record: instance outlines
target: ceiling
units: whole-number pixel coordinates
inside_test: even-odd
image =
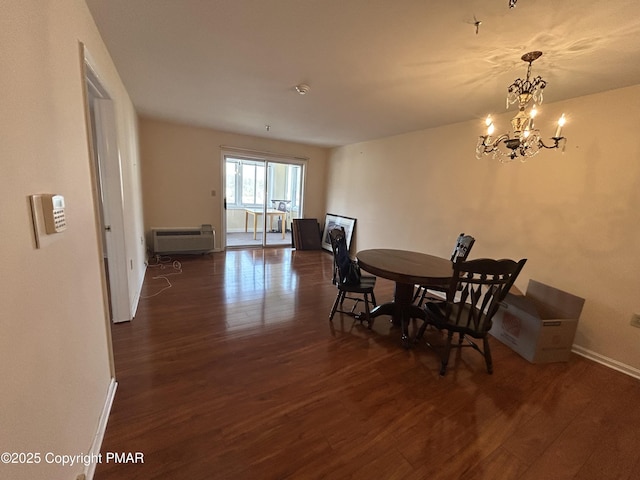
[[[329,147],[337,146],[484,117],[488,113],[504,112],[507,87],[518,77],[525,78],[527,65],[519,58],[528,51],[539,50],[545,54],[533,64],[532,73],[546,79],[545,104],[640,83],[640,2],[636,0],[519,0],[513,9],[503,0],[86,0],[136,109],[143,115],[225,131]],[[308,84],[311,90],[304,96],[295,92],[295,85]]]

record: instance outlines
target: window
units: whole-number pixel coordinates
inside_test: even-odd
[[[266,204],[267,208],[275,208],[276,202],[281,201],[286,201],[288,211],[300,212],[301,206],[303,166],[299,164],[277,161],[262,160],[232,156],[225,156],[225,183],[226,205],[232,209],[261,208]]]
[[[264,193],[265,189],[264,180],[264,163],[250,160],[228,157],[226,160],[226,187],[227,205],[241,207],[258,207],[264,205]]]
[[[287,176],[287,191],[290,198],[287,198],[287,200],[291,200],[291,208],[296,211],[299,210],[300,202],[300,186],[302,181],[301,176],[301,172],[302,168],[298,165],[288,165]]]
[[[302,217],[304,180],[306,159],[268,154],[262,155],[255,151],[244,152],[238,149],[237,153],[223,151],[222,161],[224,194],[223,214],[225,233],[224,244],[229,246],[228,235],[249,232],[249,221],[253,222],[251,235],[234,236],[232,246],[288,244],[291,237],[286,235],[291,232],[292,220]],[[278,210],[283,203],[285,214],[277,214],[271,210]],[[279,235],[267,235],[275,232]]]

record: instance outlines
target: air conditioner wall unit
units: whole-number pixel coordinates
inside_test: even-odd
[[[189,228],[152,228],[153,244],[153,250],[155,254],[200,254],[209,252],[214,249],[215,241],[215,232],[211,224],[204,224],[199,227]]]

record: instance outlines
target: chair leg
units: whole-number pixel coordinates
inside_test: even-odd
[[[493,369],[491,353],[489,345],[488,337],[486,335],[483,339],[483,343],[484,355],[488,373],[491,374],[493,373]]]
[[[427,326],[427,322],[425,321],[423,321],[423,323],[420,327],[415,337],[415,339],[416,341],[422,339],[423,336]]]
[[[368,328],[371,329],[372,327],[372,320],[370,316],[369,296],[370,295],[366,293],[364,294],[365,312],[365,319],[367,322]]]
[[[338,306],[341,302],[341,299],[343,302],[343,297],[345,292],[341,291],[339,291],[335,301],[334,302],[329,318],[330,322],[333,318]]]
[[[418,307],[422,307],[422,306],[424,303],[427,293],[427,289],[425,288],[423,288],[422,293],[420,297],[420,299],[417,304]]]
[[[417,287],[412,299],[412,303],[415,303],[416,301],[420,296],[422,289],[422,288],[423,287],[419,286]]]
[[[446,344],[444,353],[442,357],[442,363],[440,373],[441,377],[445,375],[449,359],[450,354],[453,335],[453,331],[449,331],[447,337],[447,342]]]
[[[346,297],[346,293],[348,293],[344,291],[340,291],[340,300],[339,305],[340,303],[340,308],[343,308],[343,304]]]

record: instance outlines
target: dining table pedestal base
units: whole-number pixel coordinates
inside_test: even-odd
[[[401,339],[403,347],[408,349],[410,347],[409,332],[408,333],[409,324],[412,318],[419,318],[423,320],[427,317],[423,309],[412,303],[414,291],[414,286],[411,284],[400,283],[396,282],[394,296],[394,300],[380,305],[374,308],[370,313],[371,320],[381,315],[390,315],[393,325],[402,327],[402,335]]]
[[[370,312],[370,319],[383,315],[390,315],[394,324],[402,328],[402,345],[406,348],[410,348],[409,331],[409,324],[412,318],[418,318],[425,320],[426,314],[423,309],[413,304],[414,285],[441,285],[449,283],[453,275],[453,265],[452,260],[418,252],[390,249],[371,249],[358,252],[357,257],[358,263],[362,269],[368,272],[395,282],[395,291],[393,301],[379,305]]]

